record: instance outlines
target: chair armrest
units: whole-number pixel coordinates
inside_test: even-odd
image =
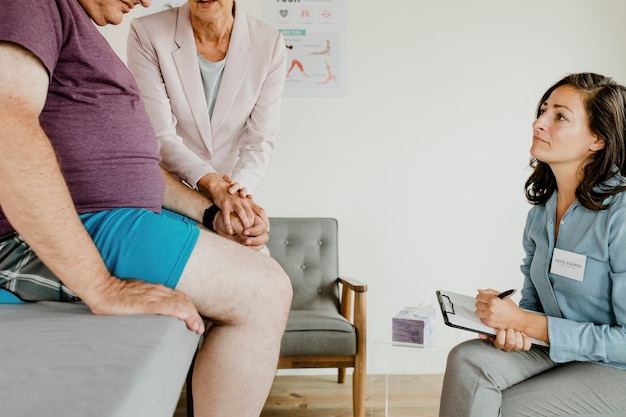
[[[367,290],[367,285],[359,281],[352,278],[346,277],[338,277],[337,279],[339,283],[340,283],[345,286],[346,286],[351,290],[355,292],[366,292]]]
[[[336,280],[342,287],[341,291],[340,312],[342,316],[352,323],[356,330],[357,338],[357,348],[356,359],[360,362],[359,369],[365,369],[367,320],[366,319],[366,299],[367,285],[351,278],[344,277],[340,277]]]
[[[341,292],[340,311],[341,315],[351,322],[357,329],[365,326],[366,312],[366,297],[367,285],[351,278],[343,277],[338,277],[337,282],[342,285]]]

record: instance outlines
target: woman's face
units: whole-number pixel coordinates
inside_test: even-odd
[[[540,114],[533,123],[533,139],[530,152],[534,158],[550,165],[552,169],[563,167],[567,167],[578,170],[585,161],[594,153],[604,148],[604,141],[592,133],[589,128],[589,122],[581,94],[577,89],[570,85],[563,85],[554,90],[545,102],[541,104]]]
[[[208,24],[216,22],[221,20],[228,16],[232,16],[233,4],[234,0],[188,0],[192,16],[202,21],[203,23]]]

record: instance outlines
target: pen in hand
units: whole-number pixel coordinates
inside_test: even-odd
[[[497,294],[497,296],[498,298],[503,299],[508,298],[514,294],[515,294],[517,290],[515,289],[510,289]]]

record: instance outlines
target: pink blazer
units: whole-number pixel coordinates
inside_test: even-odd
[[[128,39],[128,65],[136,79],[157,137],[162,158],[163,167],[191,185],[196,186],[197,181],[208,173],[228,174],[252,193],[260,181],[272,154],[279,125],[280,107],[286,71],[286,48],[283,37],[277,30],[262,22],[237,11],[221,83],[211,119],[209,115],[202,84],[188,3],[186,3],[179,8],[170,9],[133,20]]]

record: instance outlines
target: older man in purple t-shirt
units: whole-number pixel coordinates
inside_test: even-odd
[[[268,226],[261,217],[232,216],[230,224],[226,224],[211,201],[161,170],[156,140],[133,78],[93,25],[118,24],[134,4],[148,6],[151,0],[0,0],[0,205],[0,291],[28,301],[82,299],[95,314],[165,314],[183,319],[191,331],[204,333],[203,315],[220,324],[207,333],[197,357],[193,385],[195,408],[197,416],[258,416],[272,383],[291,298],[289,279],[271,258],[249,248],[260,249],[267,240]],[[211,387],[210,395],[201,387]]]

